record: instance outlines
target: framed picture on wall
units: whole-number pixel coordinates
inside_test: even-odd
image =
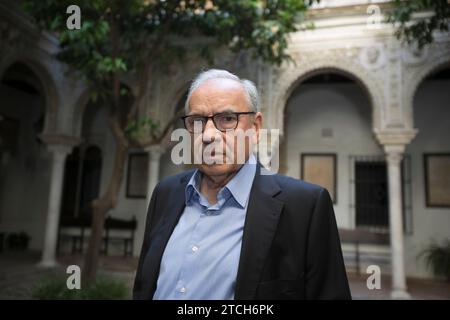
[[[148,153],[130,153],[128,161],[128,171],[126,189],[126,198],[146,198],[147,193],[148,173]]]
[[[301,156],[301,166],[300,164],[301,179],[308,182],[320,185],[328,190],[335,205],[337,202],[337,175],[336,171],[337,165],[337,157],[335,153],[302,153]]]
[[[424,155],[424,170],[425,184],[426,206],[429,207],[450,207],[450,153],[429,153]]]

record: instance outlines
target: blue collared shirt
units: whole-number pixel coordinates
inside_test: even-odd
[[[222,300],[233,299],[241,249],[243,231],[250,193],[256,170],[256,157],[252,154],[249,159],[232,179],[218,192],[216,204],[212,205],[207,200],[199,191],[201,174],[197,169],[186,186],[185,193],[186,207],[166,246],[161,263],[157,286],[153,299],[197,299],[201,300],[212,299]]]

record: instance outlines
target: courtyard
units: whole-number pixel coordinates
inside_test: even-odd
[[[58,260],[59,266],[55,268],[42,268],[38,266],[40,256],[38,252],[29,251],[25,252],[15,252],[7,251],[0,254],[0,299],[10,300],[13,299],[33,299],[32,293],[34,287],[38,285],[44,281],[53,277],[69,277],[66,273],[66,269],[68,265],[81,265],[84,257],[80,255],[66,255],[60,256]],[[124,258],[120,256],[103,256],[100,258],[99,273],[125,283],[129,291],[128,299],[131,299],[134,276],[138,261],[137,258]],[[407,278],[408,289],[412,299],[417,300],[450,300],[450,283],[432,280]],[[366,281],[368,276],[363,273],[359,276],[352,272],[348,272],[348,276],[352,294],[353,300],[383,300],[390,299],[391,279],[387,275],[381,277],[381,288],[377,289],[369,290],[366,285]]]

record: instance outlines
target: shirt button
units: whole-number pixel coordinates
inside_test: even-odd
[[[194,252],[198,251],[198,247],[197,246],[193,246],[192,249],[193,253]]]
[[[181,293],[185,293],[186,292],[186,288],[185,287],[181,287],[183,288],[179,288],[181,289],[179,290]]]

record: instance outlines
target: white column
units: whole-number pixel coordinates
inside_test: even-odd
[[[159,180],[160,160],[161,156],[165,153],[165,149],[159,145],[152,145],[146,148],[146,150],[148,153],[148,175],[147,180],[148,178],[147,191],[147,204],[149,203],[153,190],[157,184]]]
[[[44,246],[41,260],[39,265],[45,267],[53,267],[57,265],[56,258],[56,250],[58,237],[58,233],[60,212],[63,183],[65,158],[72,148],[64,145],[49,145],[49,150],[52,156],[51,165],[50,188],[48,202],[48,208],[46,225]]]
[[[409,299],[410,297],[407,291],[404,262],[403,227],[403,209],[402,205],[401,178],[401,162],[404,150],[404,145],[385,145],[385,149],[388,167],[389,204],[390,228],[391,261],[392,285],[391,297],[394,299]]]

